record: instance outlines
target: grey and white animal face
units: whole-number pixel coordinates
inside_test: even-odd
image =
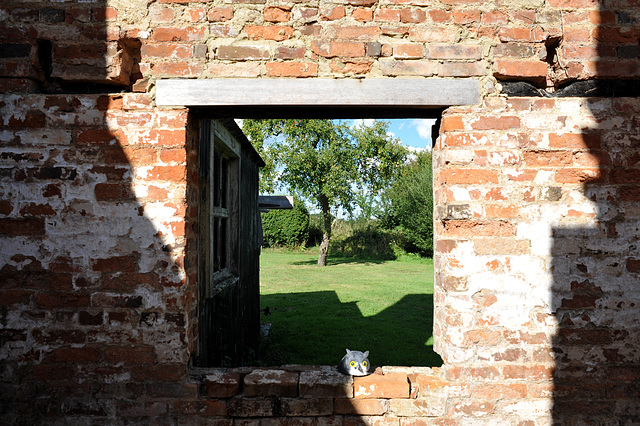
[[[342,373],[354,376],[362,376],[367,375],[370,367],[369,361],[368,359],[369,351],[364,352],[346,349],[346,355],[343,357],[338,366],[338,370]]]

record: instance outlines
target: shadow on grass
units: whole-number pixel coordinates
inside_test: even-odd
[[[333,265],[352,264],[382,264],[393,260],[395,259],[388,259],[364,257],[355,256],[353,257],[329,257],[327,261],[327,268]],[[313,265],[317,265],[317,259],[309,259],[311,260],[299,261],[292,262],[289,264],[298,266]]]
[[[372,365],[421,366],[440,366],[443,362],[427,342],[432,335],[433,323],[433,298],[431,294],[413,294],[407,295],[390,307],[372,316],[364,317],[355,302],[342,303],[334,291],[311,292],[261,295],[261,309],[268,308],[270,315],[262,317],[262,323],[271,323],[271,331],[265,347],[266,353],[260,354],[263,361],[271,365],[288,363],[310,365],[336,365],[347,349],[369,351]]]

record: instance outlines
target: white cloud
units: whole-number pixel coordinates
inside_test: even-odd
[[[419,136],[421,139],[430,140],[431,138],[432,127],[436,120],[434,119],[416,119],[411,121],[411,126],[415,127],[417,131]]]
[[[354,128],[363,126],[365,127],[369,127],[373,125],[375,121],[375,119],[354,119],[352,123],[352,127]]]

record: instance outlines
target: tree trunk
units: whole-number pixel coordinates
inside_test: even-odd
[[[332,220],[330,210],[329,202],[326,196],[321,195],[319,199],[322,211],[323,225],[323,237],[321,242],[319,255],[318,262],[318,266],[326,266],[330,239],[331,237],[331,230]]]

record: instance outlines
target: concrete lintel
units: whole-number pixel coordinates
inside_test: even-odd
[[[156,105],[161,106],[310,106],[318,107],[329,106],[366,106],[440,108],[456,105],[474,105],[480,102],[479,80],[469,79],[163,79],[156,81]]]

